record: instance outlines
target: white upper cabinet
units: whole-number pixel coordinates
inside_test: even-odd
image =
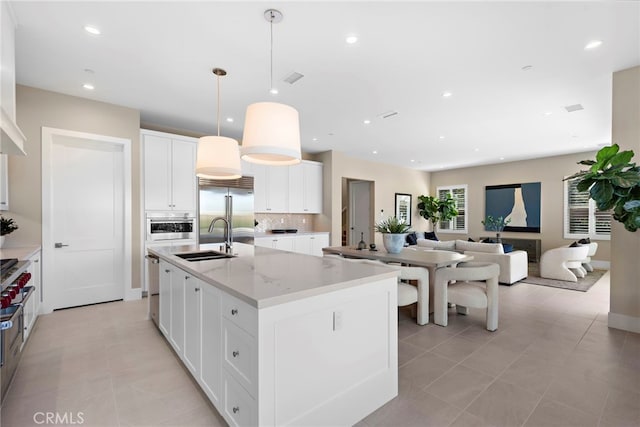
[[[195,172],[197,145],[196,139],[155,132],[144,132],[141,134],[144,148],[144,170],[145,210],[150,211],[154,210],[196,212],[197,183]]]
[[[289,174],[289,166],[269,166],[258,164],[253,164],[251,168],[254,175],[254,206],[255,212],[264,213],[284,213],[288,212]]]
[[[289,213],[322,213],[322,194],[323,164],[318,162],[302,161],[301,163],[289,167]]]
[[[323,164],[318,162],[303,161],[299,164],[291,166],[270,166],[254,164],[250,167],[254,177],[254,195],[255,211],[259,213],[322,213],[322,194]]]

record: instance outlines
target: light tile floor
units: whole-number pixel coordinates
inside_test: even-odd
[[[520,283],[510,287],[500,286],[500,322],[498,331],[491,333],[484,329],[484,313],[473,309],[469,316],[459,316],[451,309],[447,328],[431,325],[419,326],[401,310],[399,326],[399,396],[360,422],[358,426],[499,426],[615,426],[640,427],[640,335],[608,328],[606,323],[609,306],[609,274],[585,293]],[[3,427],[39,425],[38,412],[57,412],[61,415],[83,413],[84,426],[217,426],[225,424],[146,316],[146,300],[105,304],[62,311],[41,317],[24,353],[18,372],[2,408],[1,421]]]

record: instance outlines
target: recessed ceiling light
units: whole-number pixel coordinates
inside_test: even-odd
[[[362,122],[365,124],[370,124],[371,122],[370,120],[366,119]]]
[[[373,150],[372,153],[374,154],[378,154],[378,151],[377,150]]]
[[[354,35],[350,35],[345,38],[346,43],[350,44],[354,44],[358,41],[358,37]]]
[[[500,157],[499,160],[503,160],[506,158],[504,157]]]
[[[89,90],[93,90],[96,88],[91,84],[87,83],[86,82],[83,86],[84,89]]]
[[[442,139],[441,140],[446,138],[444,137],[446,136],[442,135],[438,137],[440,138],[438,139]]]
[[[85,31],[93,35],[100,35],[101,33],[101,31],[97,28],[93,26],[88,25],[84,27],[84,29]]]
[[[273,95],[277,95],[279,92],[277,88],[272,88],[268,91]]]
[[[544,116],[548,116],[547,117],[553,114],[551,113],[553,112],[548,111],[544,113]]]
[[[410,162],[413,163],[416,161],[413,159],[411,159]]]
[[[475,152],[479,152],[481,150],[479,148],[475,148],[474,150]]]
[[[528,71],[534,68],[533,67],[532,65],[526,65],[521,68],[522,71]]]
[[[228,117],[227,116],[226,121],[232,123],[230,122],[234,122],[234,119],[232,117]]]
[[[600,40],[592,40],[587,43],[584,48],[585,50],[589,50],[594,49],[602,45],[602,41]]]
[[[314,138],[316,137],[312,138],[312,141],[317,141],[318,139],[319,138]]]
[[[452,93],[447,91],[442,93],[442,97],[447,98],[452,96]]]

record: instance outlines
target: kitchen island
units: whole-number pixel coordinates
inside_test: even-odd
[[[150,248],[150,253],[160,257],[160,297],[159,328],[209,398],[230,425],[353,425],[397,395],[397,271],[382,266],[366,265],[235,243],[233,250],[236,257],[192,262],[176,257],[181,253],[219,249],[217,244]]]

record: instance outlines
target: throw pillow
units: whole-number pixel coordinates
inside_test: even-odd
[[[590,244],[591,242],[590,243],[590,238],[583,238],[578,241],[579,244]]]
[[[425,238],[429,240],[439,241],[438,237],[436,236],[435,232],[425,232]]]
[[[570,245],[568,246],[571,247],[578,247],[582,245],[576,241],[575,241]]]
[[[412,245],[416,245],[417,243],[417,237],[416,232],[412,232],[412,233],[407,234],[406,239],[406,243],[411,246]]]
[[[477,242],[471,238],[468,238],[468,242]]]
[[[513,246],[512,244],[502,243],[504,254],[509,253],[513,251]]]
[[[497,243],[496,241],[490,238],[488,238],[481,241],[483,243]]]

